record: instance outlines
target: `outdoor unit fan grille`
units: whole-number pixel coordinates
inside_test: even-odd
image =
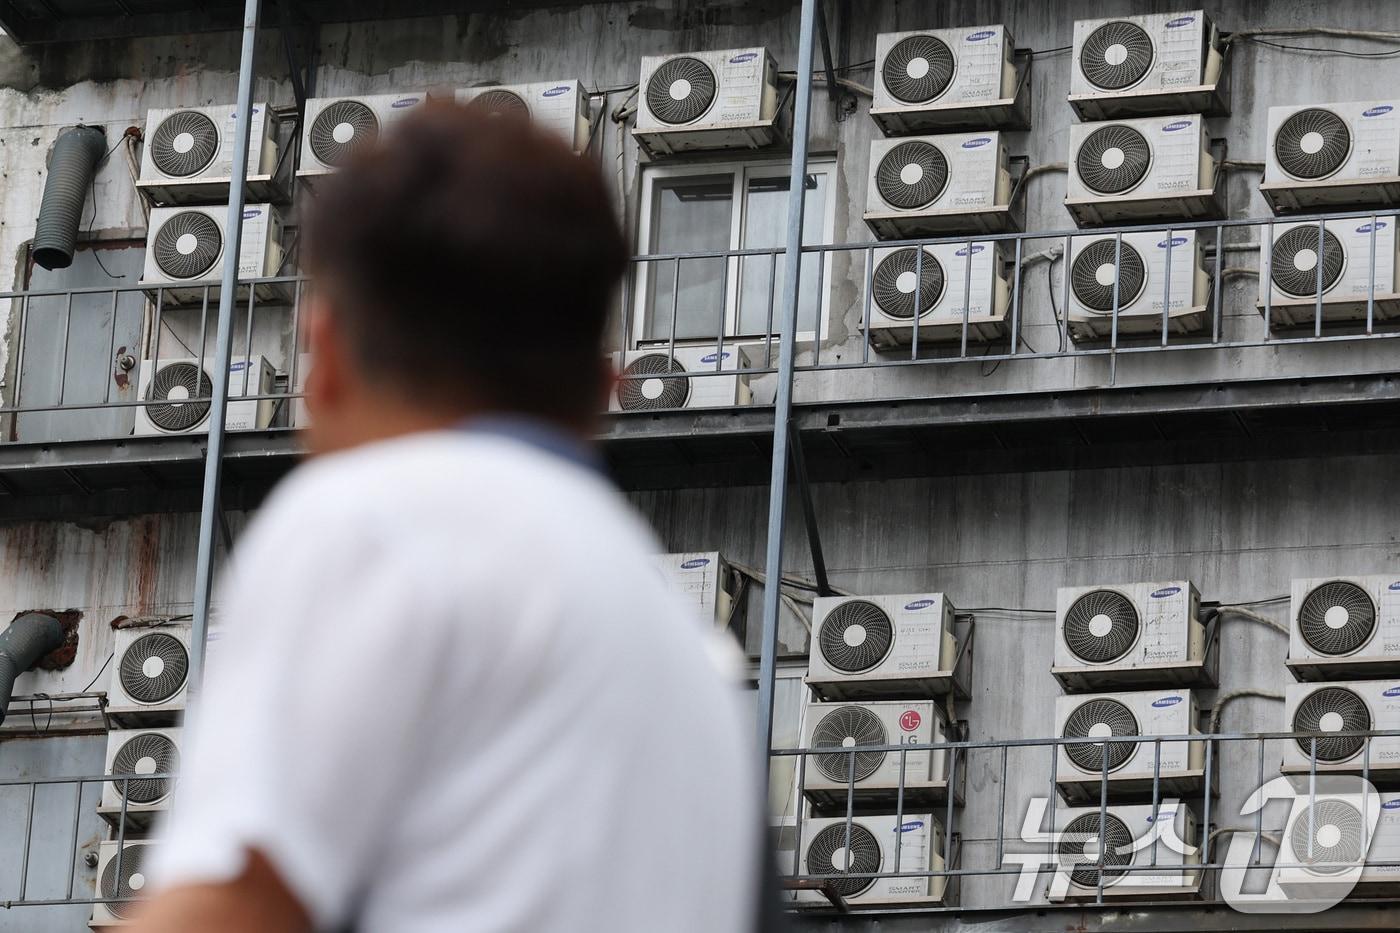
[[[702,61],[693,57],[680,57],[666,60],[653,72],[647,83],[646,100],[651,113],[661,122],[672,125],[684,125],[696,120],[708,110],[716,97],[717,83],[713,71]]]
[[[1319,238],[1317,228],[1311,225],[1289,228],[1276,238],[1272,247],[1270,264],[1273,283],[1283,292],[1293,297],[1312,297],[1317,295],[1317,275]],[[1340,279],[1345,263],[1345,252],[1338,238],[1324,227],[1321,238],[1322,292],[1327,292]]]
[[[1146,286],[1146,268],[1140,253],[1127,242],[1121,243],[1121,261],[1116,270],[1114,264],[1118,243],[1113,239],[1099,239],[1077,252],[1070,273],[1074,295],[1085,308],[1110,315],[1114,308],[1114,279],[1118,281],[1118,307],[1120,311],[1137,300]]]
[[[310,144],[312,152],[322,164],[332,167],[343,165],[356,151],[375,142],[380,132],[379,120],[371,108],[362,102],[353,100],[338,100],[325,107],[313,121],[310,131]]]
[[[1296,861],[1313,873],[1327,875],[1344,873],[1360,865],[1366,852],[1362,843],[1366,830],[1362,813],[1348,802],[1332,799],[1321,799],[1298,815],[1290,832],[1290,846]]]
[[[1151,68],[1155,55],[1153,44],[1146,31],[1135,23],[1124,21],[1112,21],[1099,26],[1086,39],[1081,49],[1080,66],[1085,77],[1094,87],[1107,91],[1119,91],[1131,87],[1143,79]]]
[[[178,213],[166,220],[157,232],[152,245],[155,261],[159,269],[172,279],[185,280],[198,278],[213,268],[223,250],[223,236],[218,222],[204,212],[191,210]]]
[[[813,748],[850,748],[870,746],[882,746],[888,744],[888,735],[879,717],[868,709],[860,706],[842,706],[825,714],[813,731],[811,742]],[[848,752],[816,756],[815,763],[822,774],[832,781],[846,782],[851,775],[851,760],[854,756],[854,780],[858,782],[870,777],[884,762],[887,753],[879,751]]]
[[[1297,705],[1292,722],[1293,731],[1299,733],[1360,732],[1372,729],[1372,719],[1366,703],[1352,690],[1341,687],[1324,687],[1309,694]],[[1359,736],[1331,736],[1323,734],[1316,737],[1316,753],[1318,762],[1333,763],[1345,761],[1361,751],[1366,738]],[[1295,740],[1305,756],[1311,758],[1314,739],[1305,734]]]
[[[1118,592],[1109,590],[1096,590],[1079,597],[1071,606],[1064,619],[1063,635],[1070,650],[1076,657],[1087,663],[1101,664],[1116,661],[1125,655],[1137,640],[1140,624],[1138,613],[1131,599]]]
[[[1076,170],[1079,177],[1087,187],[1099,194],[1107,195],[1124,193],[1136,187],[1146,176],[1152,160],[1151,148],[1145,138],[1136,128],[1123,124],[1109,124],[1091,132],[1081,145],[1076,156]]]
[[[882,860],[879,842],[865,825],[852,822],[847,846],[847,825],[833,824],[822,829],[814,836],[807,850],[807,868],[809,874],[817,875],[855,873],[863,874],[880,872]],[[849,898],[860,894],[872,886],[876,879],[857,878],[859,879],[833,879],[827,882],[843,897]]]
[[[1097,812],[1078,816],[1071,820],[1064,830],[1056,847],[1062,869],[1069,870],[1072,883],[1084,887],[1097,887],[1101,870],[1106,884],[1127,874],[1123,869],[1131,865],[1134,840],[1126,824],[1114,814],[1106,814],[1103,824],[1104,831],[1100,833],[1100,816]]]
[[[935,145],[922,141],[910,141],[895,146],[881,160],[876,171],[876,185],[881,196],[889,205],[902,210],[911,210],[925,207],[938,199],[946,189],[949,177],[948,162],[942,151]]]
[[[171,432],[187,431],[202,423],[210,411],[213,388],[211,378],[194,363],[178,362],[161,366],[154,374],[146,390],[145,411],[150,421],[160,429]]]
[[[820,649],[825,660],[836,670],[848,674],[860,673],[875,667],[888,656],[894,641],[894,628],[891,619],[879,606],[865,600],[850,600],[836,606],[823,620],[818,637]]]
[[[507,90],[495,89],[483,92],[472,99],[468,107],[492,116],[500,116],[505,115],[521,117],[529,117],[529,108],[522,96]]]
[[[136,898],[145,885],[144,865],[146,845],[130,844],[120,849],[121,877],[117,876],[119,858],[114,854],[103,869],[101,881],[102,898]],[[106,908],[111,915],[119,919],[128,919],[136,912],[138,905],[135,901],[106,903]]]
[[[1278,129],[1273,143],[1275,156],[1283,170],[1293,177],[1302,180],[1314,180],[1328,177],[1340,169],[1346,161],[1352,145],[1351,133],[1345,121],[1333,111],[1321,108],[1308,108],[1291,114]]]
[[[189,662],[188,652],[179,639],[170,634],[157,632],[139,637],[130,644],[119,661],[119,675],[122,688],[130,698],[144,704],[156,704],[166,702],[175,696],[185,684]]]
[[[1341,656],[1349,654],[1366,644],[1375,630],[1377,619],[1376,608],[1369,594],[1361,587],[1345,581],[1335,581],[1320,585],[1307,594],[1298,613],[1299,632],[1308,646],[1319,653],[1332,656]]]
[[[944,93],[951,84],[956,68],[956,59],[946,43],[931,35],[916,35],[905,38],[894,45],[887,54],[882,67],[882,76],[886,88],[893,97],[906,104],[923,104],[931,102]]]
[[[176,772],[179,766],[179,752],[175,743],[167,736],[159,733],[140,733],[125,742],[114,756],[110,772],[114,775],[151,774],[168,774]],[[134,804],[152,804],[168,796],[172,782],[169,778],[144,778],[112,782],[120,795],[124,788],[127,801]]]
[[[922,263],[919,259],[919,248],[908,247],[887,255],[877,266],[872,277],[873,299],[881,311],[889,317],[901,320],[913,320],[916,314],[921,318],[935,308],[943,296],[946,285],[944,270],[934,255],[925,248],[922,252]]]
[[[151,135],[152,161],[161,172],[169,176],[184,177],[195,175],[209,166],[217,155],[219,147],[219,133],[214,123],[206,114],[187,110],[174,113],[164,119]]]
[[[1138,722],[1130,709],[1119,701],[1106,698],[1098,698],[1087,701],[1075,708],[1065,722],[1062,738],[1140,735],[1140,728]],[[1066,745],[1066,754],[1075,766],[1086,772],[1101,773],[1107,755],[1107,768],[1110,772],[1121,768],[1133,755],[1138,743],[1120,742],[1098,742]],[[1101,730],[1107,726],[1107,734]]]
[[[626,411],[680,408],[686,404],[690,394],[690,382],[683,365],[667,354],[653,353],[639,357],[626,366],[622,375],[626,377],[645,377],[619,380],[617,392],[620,406]]]

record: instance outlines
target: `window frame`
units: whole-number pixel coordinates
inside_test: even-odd
[[[749,180],[791,176],[791,162],[766,158],[758,162],[754,160],[653,165],[644,167],[637,230],[638,256],[650,255],[655,223],[657,181],[729,174],[733,177],[728,251],[741,249],[748,219],[746,196]],[[724,343],[745,346],[761,345],[778,337],[781,291],[774,295],[774,333],[739,334],[738,330],[742,257],[731,256],[727,258],[723,316]],[[634,271],[632,319],[628,336],[629,349],[669,345],[669,337],[646,337],[646,328],[651,314],[650,277],[652,262],[638,262]],[[834,243],[838,176],[838,162],[834,155],[809,158],[807,174],[826,175],[827,191],[821,225],[821,246]],[[826,340],[830,329],[832,251],[821,253],[821,284],[818,313],[818,333],[808,329],[797,332],[798,341]],[[676,337],[677,346],[709,345],[717,342],[717,336],[701,338]],[[804,246],[819,244],[804,242]]]

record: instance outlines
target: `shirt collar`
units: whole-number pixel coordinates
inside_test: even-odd
[[[459,424],[459,430],[473,434],[501,437],[518,442],[592,472],[600,474],[605,473],[603,462],[597,451],[581,439],[542,420],[520,415],[491,414],[474,417]]]

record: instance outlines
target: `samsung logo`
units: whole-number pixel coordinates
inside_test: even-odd
[[[735,64],[740,64],[755,60],[759,55],[755,52],[746,52],[731,58],[728,62]]]
[[[899,832],[904,833],[914,831],[923,828],[925,824],[920,820],[914,820],[903,823],[899,828]]]
[[[930,599],[921,599],[908,604],[903,608],[907,611],[919,611],[934,606],[937,601]]]
[[[954,255],[961,256],[966,256],[970,253],[974,255],[981,252],[986,248],[982,245],[975,244],[968,247],[964,247],[956,251]]]
[[[1162,811],[1155,816],[1149,815],[1145,820],[1150,823],[1163,820],[1170,820],[1175,818],[1175,811]]]
[[[1389,698],[1400,696],[1400,686],[1396,686],[1387,689],[1383,691],[1382,695]]]
[[[711,363],[711,364],[730,357],[731,355],[727,350],[719,353],[713,353],[701,358],[701,363]]]
[[[1382,221],[1377,221],[1373,224],[1368,223],[1356,228],[1356,232],[1361,233],[1370,233],[1373,229],[1378,230],[1384,229],[1386,226],[1386,222]]]
[[[571,89],[570,87],[561,85],[549,89],[543,92],[542,97],[553,97],[568,93]]]
[[[1395,809],[1400,808],[1400,798],[1397,798],[1385,801],[1380,805],[1384,809]]]
[[[1363,112],[1363,117],[1377,117],[1391,112],[1394,108],[1390,105],[1379,105]]]
[[[991,30],[982,30],[968,35],[965,39],[966,42],[977,42],[984,41],[996,35],[996,32]]]
[[[1390,584],[1388,588],[1391,591],[1400,591],[1400,581],[1397,581]]]
[[[249,364],[247,361],[233,362],[229,367],[229,371],[234,373],[241,372],[249,368]]]
[[[962,144],[962,148],[967,149],[973,149],[982,147],[990,143],[991,139],[988,137],[979,137],[974,139],[968,140]]]
[[[1166,28],[1181,28],[1190,25],[1195,22],[1195,17],[1188,15],[1171,20],[1166,23]]]
[[[420,98],[416,97],[406,97],[393,101],[390,106],[393,108],[399,109],[415,105],[419,102]]]
[[[1158,590],[1150,594],[1151,598],[1158,599],[1163,599],[1177,594],[1181,592],[1181,588],[1176,586],[1170,586]]]
[[[709,565],[711,561],[707,558],[697,558],[686,561],[681,564],[681,568],[688,570],[698,569]]]
[[[1156,708],[1167,708],[1179,704],[1183,698],[1178,695],[1170,695],[1153,701],[1152,706]]]
[[[1186,244],[1187,238],[1183,236],[1174,236],[1169,239],[1165,239],[1159,242],[1157,246],[1164,249],[1169,247],[1173,248],[1182,246]]]
[[[260,216],[262,212],[261,209],[255,208],[245,209],[242,216],[245,220]]]
[[[1173,132],[1188,128],[1193,125],[1193,121],[1187,120],[1180,120],[1167,124],[1162,127],[1162,132]]]

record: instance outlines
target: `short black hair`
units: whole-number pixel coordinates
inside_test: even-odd
[[[406,393],[425,393],[425,404],[471,406],[579,423],[595,414],[603,381],[602,338],[618,281],[627,261],[626,242],[598,166],[528,120],[433,100],[318,186],[306,224],[306,264],[317,288],[326,290],[358,361],[370,375]]]

